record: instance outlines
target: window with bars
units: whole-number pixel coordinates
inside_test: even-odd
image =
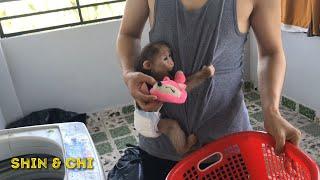
[[[0,2],[0,32],[1,38],[16,36],[24,34],[72,26],[108,20],[117,19],[122,17],[125,5],[125,0],[14,0],[8,0],[5,2]]]

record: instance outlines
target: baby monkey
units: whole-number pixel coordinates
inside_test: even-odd
[[[141,110],[137,107],[134,113],[134,125],[136,130],[142,135],[146,137],[154,138],[158,137],[162,133],[166,135],[170,140],[176,151],[180,154],[184,154],[190,150],[192,146],[196,143],[197,139],[195,135],[193,134],[187,136],[181,128],[179,124],[176,120],[170,119],[160,119],[160,112],[146,112]],[[149,44],[143,48],[140,56],[135,66],[135,70],[143,73],[153,77],[158,81],[162,81],[165,76],[172,78],[173,77],[172,72],[174,66],[174,62],[172,58],[171,53],[170,46],[165,42],[159,41],[161,42],[154,42]],[[190,75],[186,80],[186,91],[189,92],[193,89],[198,86],[202,83],[207,79],[213,76],[215,70],[212,64],[209,66],[205,66],[199,71],[194,74]]]

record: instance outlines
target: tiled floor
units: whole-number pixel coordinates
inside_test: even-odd
[[[113,167],[117,160],[122,155],[127,143],[134,144],[138,143],[137,134],[133,128],[133,113],[134,108],[131,104],[127,106],[109,109],[99,112],[90,114],[87,125],[97,149],[100,155],[100,159],[106,173]],[[320,164],[320,128],[319,124],[312,123],[309,119],[299,114],[284,107],[281,107],[282,115],[296,127],[298,127],[302,132],[303,137],[300,146],[301,148],[317,161],[318,165]],[[255,130],[264,130],[263,125],[263,118],[261,110],[261,105],[258,94],[254,92],[245,93],[245,100],[249,112],[251,124]]]

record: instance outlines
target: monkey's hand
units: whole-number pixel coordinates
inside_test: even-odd
[[[209,65],[211,66],[203,66],[203,68],[201,70],[194,74],[188,77],[187,80],[186,85],[187,83],[187,89],[186,87],[187,92],[189,92],[193,89],[198,86],[202,83],[207,79],[213,76],[215,71],[215,67],[214,69],[213,65]]]
[[[213,76],[215,72],[215,69],[213,65],[212,64],[209,66],[203,66],[202,70],[201,70],[204,76],[208,78]]]

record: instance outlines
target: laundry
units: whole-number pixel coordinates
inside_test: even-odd
[[[318,0],[281,0],[281,20],[284,25],[282,26],[282,30],[290,32],[307,32],[309,37],[310,36],[320,36],[320,1]]]
[[[79,122],[86,123],[86,119],[87,117],[85,113],[79,114],[74,112],[62,110],[63,109],[54,108],[52,109],[46,109],[39,111],[33,112],[25,117],[9,124],[5,127],[8,129],[9,128],[23,127],[26,126],[39,125],[56,123],[71,122]]]

